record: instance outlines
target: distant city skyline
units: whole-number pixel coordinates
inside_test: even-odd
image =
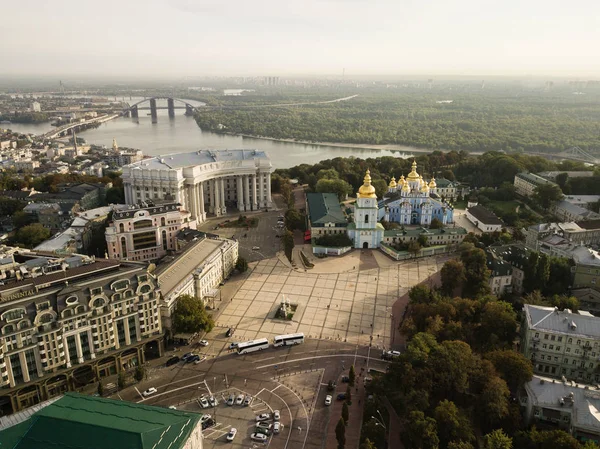
[[[417,2],[413,0],[307,0],[300,2],[261,0],[250,2],[239,0],[135,0],[94,3],[63,0],[52,2],[23,0],[3,5],[5,45],[0,49],[0,76],[22,75],[45,76],[52,75],[99,76],[159,78],[164,77],[283,75],[341,75],[345,69],[345,76],[387,74],[550,76],[600,76],[600,59],[596,57],[600,33],[600,1],[584,0],[574,3],[546,0],[483,2],[474,0]]]

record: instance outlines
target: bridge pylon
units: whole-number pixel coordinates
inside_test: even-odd
[[[174,118],[175,116],[175,111],[174,100],[173,98],[169,98],[167,99],[168,109],[168,114],[169,118]]]
[[[156,100],[157,99],[153,98],[151,99],[150,100],[150,105],[151,113],[152,123],[157,123],[157,109]]]
[[[192,116],[194,115],[194,111],[192,106],[191,105],[186,103],[186,110],[185,115],[188,116]]]
[[[136,105],[131,108],[131,117],[136,119],[140,117],[139,116],[138,106]]]

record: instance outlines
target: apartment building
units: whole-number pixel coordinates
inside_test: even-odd
[[[600,318],[595,317],[587,312],[573,313],[567,309],[561,311],[556,308],[525,304],[521,329],[521,349],[524,355],[533,362],[534,373],[553,377],[562,377],[579,382],[600,382],[600,371],[598,367],[600,363]]]
[[[556,185],[555,183],[535,174],[529,173],[519,173],[515,175],[514,182],[515,189],[517,194],[524,196],[532,196],[535,192],[538,186],[549,184]]]

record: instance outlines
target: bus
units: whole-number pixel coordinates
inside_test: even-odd
[[[285,346],[295,345],[300,344],[304,342],[304,333],[294,333],[296,334],[279,335],[274,338],[274,347]]]
[[[269,341],[265,338],[261,338],[263,339],[259,339],[241,343],[238,344],[237,349],[238,354],[244,354],[269,348]]]

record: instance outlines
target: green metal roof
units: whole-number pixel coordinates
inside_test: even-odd
[[[340,206],[337,194],[331,193],[307,193],[306,195],[308,206],[309,216],[312,226],[324,225],[326,223],[346,224],[347,222],[346,218]]]
[[[200,419],[202,415],[163,408],[72,393],[67,393],[64,397],[37,412],[29,419],[17,425],[0,432],[0,447],[14,449],[155,449],[179,449],[184,445]]]
[[[418,237],[422,235],[427,237],[431,236],[444,235],[464,235],[468,233],[466,229],[461,227],[448,227],[437,229],[430,229],[422,227],[412,228],[405,227],[404,229],[400,228],[398,229],[386,230],[383,236],[389,237],[393,237],[395,236],[400,237],[407,236]]]

